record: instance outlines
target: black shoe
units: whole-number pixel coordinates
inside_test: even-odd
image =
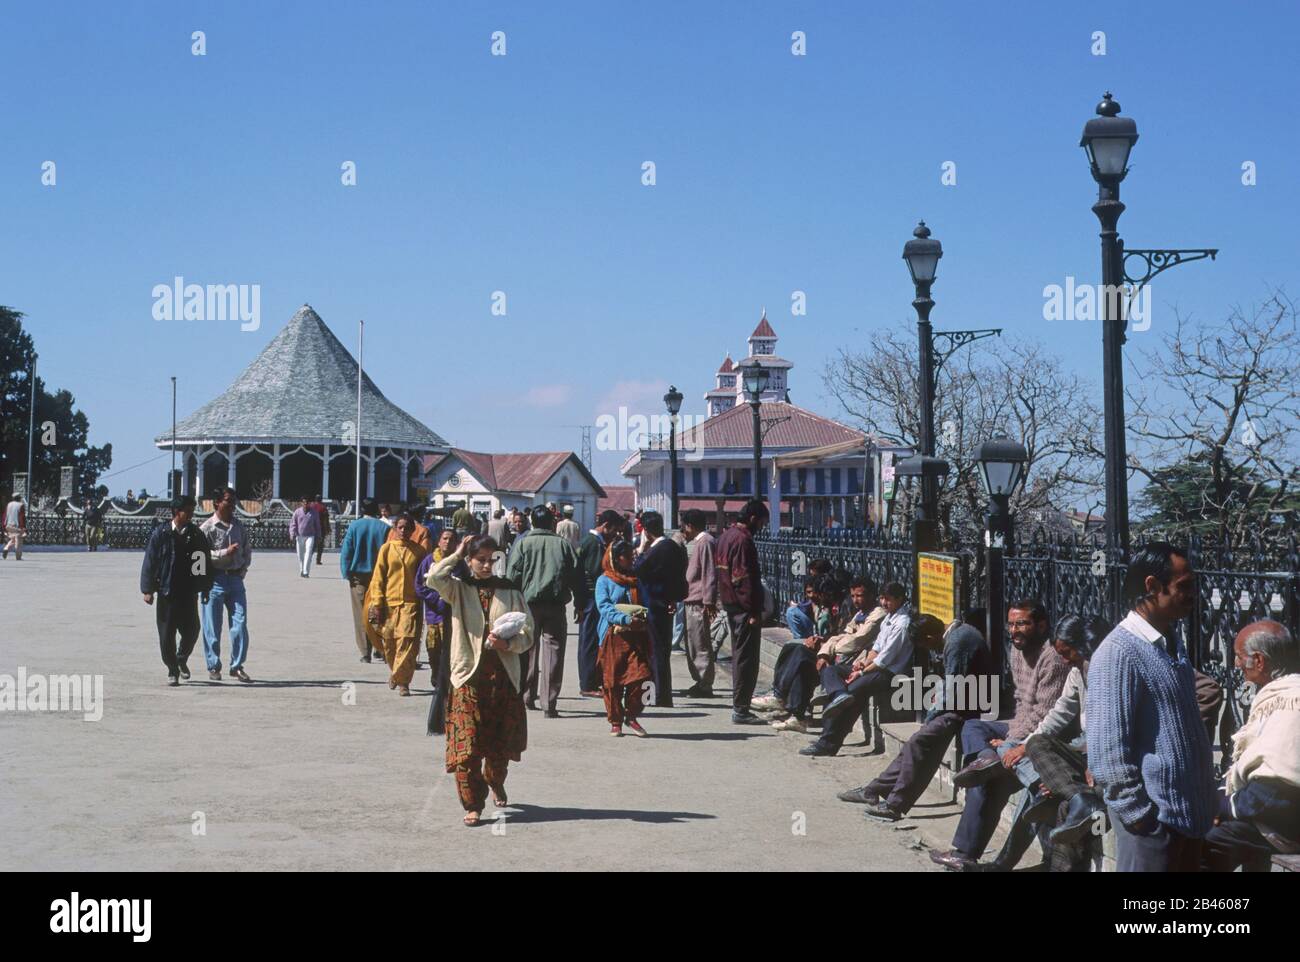
[[[834,756],[838,753],[838,748],[831,748],[824,746],[819,742],[815,742],[798,750],[799,755],[815,757],[829,757]]]
[[[190,671],[186,665],[182,664],[179,667],[179,672],[181,677],[188,681],[191,677]]]
[[[892,822],[899,821],[904,815],[892,807],[885,802],[879,802],[874,804],[869,804],[863,813],[863,817],[873,820]]]
[[[823,727],[833,720],[838,714],[847,709],[852,705],[854,700],[852,695],[844,691],[831,700],[831,701],[823,711],[822,716]]]
[[[168,679],[168,686],[179,686],[179,678],[177,675],[173,675],[169,674]]]
[[[535,700],[526,700],[525,704],[526,710],[531,711],[537,711],[538,707]]]
[[[544,717],[548,719],[558,719],[560,716],[558,711],[554,708],[547,708],[544,713]]]
[[[1032,802],[1026,808],[1022,817],[1028,824],[1037,824],[1047,822],[1055,822],[1061,799],[1051,795],[1037,794]]]
[[[955,787],[966,789],[982,784],[995,778],[1002,769],[1001,761],[995,751],[985,750],[978,755],[975,759],[954,775],[953,782]]]
[[[222,681],[222,677],[220,669],[213,669],[208,672],[210,680],[218,682]]]
[[[684,697],[701,698],[715,698],[712,688],[703,688],[697,684],[688,689],[683,693]]]
[[[746,725],[764,724],[764,720],[747,709],[743,711],[732,710],[731,721],[734,724]]]
[[[882,800],[875,792],[868,791],[865,787],[861,787],[848,790],[837,794],[837,798],[841,801],[872,806],[880,804]]]
[[[1109,822],[1104,805],[1094,792],[1081,792],[1070,799],[1065,819],[1049,835],[1050,842],[1054,844],[1074,842],[1093,831],[1095,826],[1100,827],[1103,831],[1109,828]]]
[[[368,655],[364,655],[366,656],[361,656],[360,661],[362,663],[368,664],[372,663],[372,658]]]
[[[251,683],[252,679],[245,671],[242,667],[231,670],[230,675],[242,682]]]
[[[960,872],[967,872],[976,871],[977,861],[955,851],[941,852],[932,849],[929,854],[931,861],[951,871]]]

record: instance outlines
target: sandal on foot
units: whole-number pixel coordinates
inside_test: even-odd
[[[480,822],[480,813],[476,812],[467,812],[463,818],[463,822],[466,826],[471,827],[477,826]]]

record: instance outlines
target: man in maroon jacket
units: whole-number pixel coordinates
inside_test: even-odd
[[[719,600],[727,614],[732,638],[733,707],[732,722],[736,724],[762,724],[762,719],[750,711],[750,704],[758,678],[764,598],[759,559],[752,535],[768,523],[769,510],[761,500],[751,500],[742,508],[738,521],[720,536],[714,550]]]

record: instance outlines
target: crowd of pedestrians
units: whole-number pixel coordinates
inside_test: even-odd
[[[1228,746],[1218,777],[1212,743],[1223,695],[1215,682],[1195,669],[1179,625],[1195,612],[1196,576],[1184,552],[1162,541],[1136,549],[1127,570],[1128,613],[1115,626],[1077,613],[1052,613],[1036,598],[1015,599],[1005,611],[1009,653],[1005,683],[983,637],[989,613],[973,608],[947,625],[914,610],[904,588],[810,562],[804,595],[783,613],[791,638],[777,656],[771,692],[755,698],[766,601],[754,534],[768,523],[766,505],[751,501],[716,538],[701,511],[684,511],[680,531],[669,533],[657,511],[643,511],[635,521],[606,510],[586,533],[553,504],[481,520],[460,508],[447,524],[366,502],[339,546],[340,572],[349,585],[355,643],[362,662],[384,661],[391,689],[408,696],[423,648],[433,689],[426,730],[446,736],[446,769],[455,776],[467,824],[477,824],[488,796],[505,805],[505,774],[526,748],[528,712],[555,720],[564,681],[570,603],[577,623],[579,694],[603,700],[610,735],[647,737],[643,710],[674,705],[671,652],[676,633],[684,649],[691,698],[714,698],[720,642],[731,647],[731,721],[808,736],[802,756],[836,756],[859,718],[870,735],[872,712],[906,694],[923,721],[880,775],[838,797],[885,823],[905,819],[955,743],[961,760],[953,781],[966,795],[950,848],[930,853],[936,863],[953,871],[1011,871],[1037,839],[1052,871],[1087,871],[1100,859],[1102,834],[1113,831],[1116,868],[1125,871],[1266,870],[1273,854],[1300,852],[1300,652],[1285,626],[1267,619],[1250,623],[1235,638],[1235,665],[1256,691],[1249,716]],[[196,526],[192,497],[172,501],[172,520],[151,532],[140,573],[144,602],[155,605],[161,654],[171,686],[191,677],[187,663],[201,633],[210,679],[221,681],[223,628],[230,626],[230,677],[249,683],[246,576],[253,552],[231,489],[215,496],[213,516]],[[325,525],[316,501],[304,499],[290,525],[301,576],[307,576]],[[930,652],[943,667],[940,682],[926,698],[910,683],[914,668],[927,666]],[[992,860],[982,861],[1009,803],[1009,832]],[[6,513],[7,529],[21,525],[21,502]]]

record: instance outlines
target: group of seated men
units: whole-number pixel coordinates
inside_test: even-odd
[[[799,751],[810,756],[836,755],[873,696],[885,701],[909,684],[915,650],[942,650],[943,679],[922,706],[925,719],[884,771],[865,786],[840,793],[841,800],[862,805],[868,819],[891,822],[904,818],[932,780],[954,740],[960,745],[961,765],[953,780],[966,796],[950,849],[931,852],[931,860],[951,871],[1010,871],[1038,838],[1049,871],[1090,871],[1100,862],[1102,835],[1114,830],[1116,868],[1121,871],[1267,871],[1273,854],[1300,852],[1300,648],[1284,626],[1268,619],[1249,623],[1235,637],[1236,667],[1256,690],[1250,715],[1224,752],[1232,759],[1222,786],[1216,786],[1212,743],[1223,695],[1217,683],[1194,669],[1178,623],[1194,611],[1194,576],[1184,552],[1163,542],[1139,548],[1126,573],[1130,613],[1115,627],[1098,618],[1068,614],[1053,625],[1038,599],[1016,599],[1007,608],[1010,660],[1001,673],[985,641],[986,611],[973,608],[946,626],[910,609],[903,586],[889,583],[877,595],[865,577],[852,580],[846,605],[841,580],[825,561],[811,564],[803,602],[791,604],[785,619],[793,637],[778,656],[772,693],[753,702],[780,730],[808,733],[814,704],[823,703],[820,737]],[[980,863],[1009,801],[1018,792],[1006,839],[991,862]]]

